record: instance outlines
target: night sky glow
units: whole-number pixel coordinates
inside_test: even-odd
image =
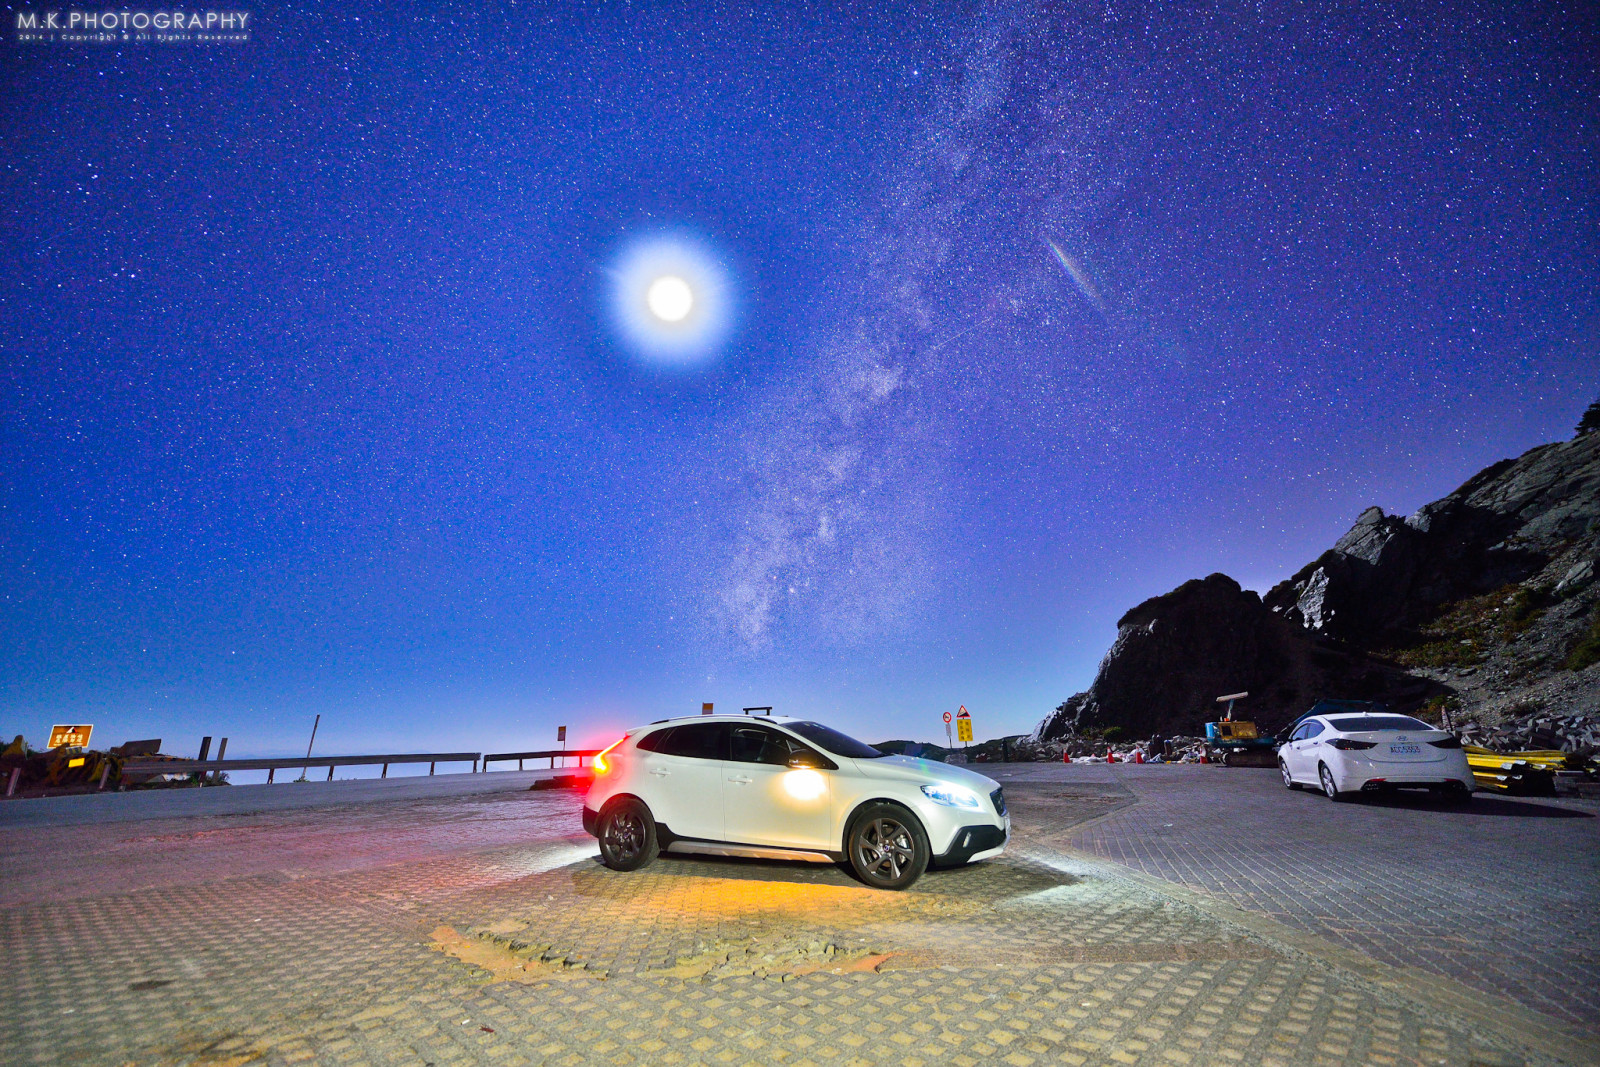
[[[709,701],[816,717],[868,738],[941,736],[939,713],[966,704],[981,736],[1024,731],[1089,679],[1124,609],[1216,569],[1260,589],[1317,556],[1370,504],[1407,513],[1492,461],[1565,436],[1600,388],[1596,20],[1560,5],[1110,4],[393,6],[253,7],[249,43],[199,47],[0,42],[0,689],[0,728],[40,743],[51,722],[95,722],[97,743],[158,736],[191,755],[201,734],[230,735],[230,756],[294,752],[320,712],[319,752],[546,747],[564,722],[578,744]]]

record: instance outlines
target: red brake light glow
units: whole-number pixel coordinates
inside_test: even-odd
[[[625,735],[612,744],[608,746],[595,756],[593,763],[594,770],[596,775],[604,775],[608,773],[611,765],[605,756],[627,739]]]

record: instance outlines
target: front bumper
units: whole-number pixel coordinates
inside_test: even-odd
[[[1009,820],[1005,826],[982,824],[964,826],[957,831],[946,851],[931,858],[935,867],[964,865],[976,858],[988,858],[1001,852],[1009,841]]]

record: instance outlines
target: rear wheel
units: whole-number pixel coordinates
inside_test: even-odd
[[[1442,797],[1445,802],[1455,804],[1464,804],[1470,802],[1472,795],[1471,789],[1458,781],[1443,788]]]
[[[637,870],[654,861],[659,853],[659,843],[655,825],[648,809],[642,802],[631,798],[623,798],[608,804],[600,815],[597,830],[602,862],[610,869],[621,871]]]
[[[1301,787],[1299,783],[1294,780],[1287,766],[1286,761],[1280,759],[1279,764],[1284,784],[1288,788],[1292,790],[1299,790]]]
[[[878,888],[900,890],[912,885],[925,870],[930,860],[931,850],[925,833],[916,819],[905,809],[893,804],[880,803],[867,806],[856,816],[847,839],[847,853],[852,869],[868,885]]]
[[[1327,766],[1319,763],[1319,780],[1323,794],[1333,801],[1341,801],[1348,798],[1348,794],[1339,791],[1331,772]]]

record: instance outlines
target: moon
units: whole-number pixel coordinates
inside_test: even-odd
[[[672,323],[680,322],[691,313],[694,303],[693,293],[688,283],[680,277],[671,274],[661,276],[651,283],[647,292],[646,301],[651,313],[665,322]]]
[[[614,325],[622,340],[648,365],[669,369],[687,369],[704,364],[719,350],[730,329],[733,307],[726,273],[718,257],[696,239],[674,234],[638,240],[623,250],[609,274],[612,280],[611,304]]]

